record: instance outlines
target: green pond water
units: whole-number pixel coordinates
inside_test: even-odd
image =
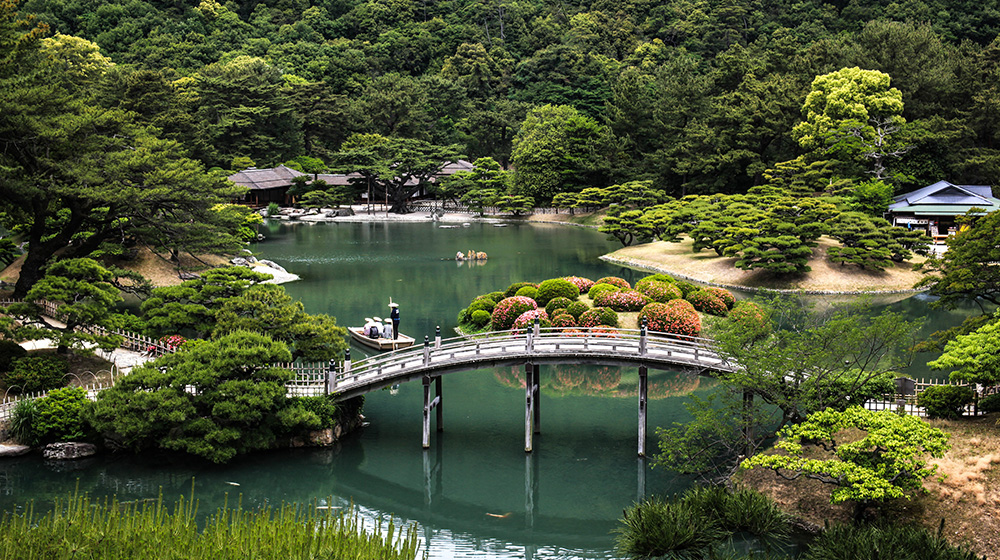
[[[650,466],[636,457],[637,435],[636,369],[587,366],[542,366],[541,435],[535,435],[535,452],[524,454],[524,388],[518,381],[519,369],[503,368],[453,374],[443,377],[444,432],[432,432],[431,450],[421,450],[422,387],[416,382],[367,395],[364,412],[370,425],[348,437],[335,449],[275,451],[248,456],[221,467],[170,457],[105,456],[71,463],[51,463],[32,456],[0,462],[0,507],[17,512],[27,500],[45,501],[78,488],[97,496],[116,495],[121,500],[136,500],[194,494],[204,514],[241,495],[243,506],[318,501],[323,507],[354,508],[372,525],[389,515],[406,524],[415,524],[430,558],[613,558],[614,529],[623,509],[642,495],[677,493],[692,484],[690,480]],[[271,224],[262,227],[268,240],[253,247],[259,257],[275,261],[302,278],[284,287],[312,313],[329,313],[343,326],[360,325],[365,317],[387,315],[389,298],[400,304],[402,331],[421,340],[440,326],[443,338],[453,336],[457,313],[476,295],[503,288],[516,281],[575,275],[596,278],[613,274],[633,281],[646,274],[601,262],[598,257],[617,247],[594,230],[556,225],[511,224],[506,227],[475,223],[469,227],[441,228],[432,223]],[[685,374],[650,370],[649,449],[655,449],[654,427],[685,421],[684,395],[709,389],[713,380]],[[966,312],[932,312],[924,295],[889,304],[908,316],[929,316],[929,331],[960,323]],[[478,263],[456,263],[455,252],[486,251],[490,260]],[[351,356],[356,360],[366,353],[354,345]],[[918,364],[910,374],[929,375]]]

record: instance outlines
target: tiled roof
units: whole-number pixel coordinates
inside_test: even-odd
[[[945,181],[940,181],[921,189],[894,197],[895,202],[889,206],[889,211],[910,207],[933,205],[975,206],[995,209],[999,207],[1000,201],[992,196],[991,187],[982,185],[955,185]]]
[[[292,186],[292,178],[306,174],[287,167],[283,165],[279,165],[278,167],[261,169],[251,168],[238,172],[228,177],[232,181],[237,184],[247,187],[253,190],[268,189]]]
[[[317,180],[321,180],[331,186],[340,186],[349,185],[351,179],[357,179],[361,178],[361,175],[357,173],[352,173],[350,174],[318,174],[316,177]]]

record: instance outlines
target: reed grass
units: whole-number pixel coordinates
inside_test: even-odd
[[[88,496],[75,493],[66,498],[56,500],[52,509],[39,516],[31,503],[21,515],[5,513],[0,524],[0,559],[55,560],[86,558],[117,560],[209,559],[218,560],[291,560],[295,559],[410,560],[416,557],[418,545],[415,527],[399,528],[390,520],[384,531],[381,520],[368,532],[355,512],[339,513],[311,506],[287,505],[250,510],[225,505],[209,518],[202,531],[196,522],[197,501],[182,497],[169,509],[161,499],[127,503],[115,499],[93,500]]]

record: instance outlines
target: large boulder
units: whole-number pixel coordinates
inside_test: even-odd
[[[95,445],[87,443],[71,442],[60,442],[46,445],[43,449],[43,456],[45,459],[58,460],[64,460],[77,459],[91,456],[97,454],[97,449]]]
[[[31,449],[29,446],[19,445],[10,445],[4,444],[0,446],[0,458],[5,457],[14,457],[23,455],[28,453]]]

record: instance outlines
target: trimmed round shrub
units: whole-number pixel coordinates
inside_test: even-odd
[[[574,328],[578,326],[576,319],[569,313],[562,312],[552,317],[551,322],[553,327],[564,328]]]
[[[698,290],[688,294],[685,299],[691,303],[697,311],[714,315],[721,316],[727,315],[728,309],[723,300],[709,292],[704,290]]]
[[[581,314],[578,320],[578,326],[583,327],[596,327],[600,325],[615,327],[619,325],[617,313],[612,309],[604,307],[595,307]]]
[[[727,308],[727,309],[732,310],[736,302],[734,295],[728,290],[717,287],[705,287],[704,291],[711,293],[723,301]]]
[[[995,412],[1000,412],[1000,394],[995,394],[984,397],[979,403],[978,407],[980,411],[988,413]]]
[[[476,311],[481,310],[491,313],[496,306],[496,302],[489,298],[484,298],[482,299],[477,299],[472,302],[467,309],[470,314]]]
[[[619,287],[611,284],[603,283],[595,283],[588,292],[588,296],[593,302],[599,297],[601,293],[611,291],[618,291],[623,289]]]
[[[651,282],[637,283],[636,290],[644,295],[652,301],[664,303],[670,300],[682,298],[682,292],[677,286],[671,283],[656,281]]]
[[[951,385],[935,385],[928,388],[918,394],[917,401],[918,406],[924,408],[930,418],[958,419],[963,415],[965,405],[971,403],[974,397],[974,391],[970,387]]]
[[[512,296],[504,299],[498,302],[492,313],[491,318],[494,330],[509,330],[513,325],[515,320],[523,313],[537,308],[537,304],[533,299],[520,296]]]
[[[68,370],[68,361],[61,356],[49,355],[42,356],[27,356],[15,359],[12,363],[11,370],[4,375],[4,382],[11,392],[26,393],[40,392],[66,385],[64,377]]]
[[[10,340],[0,340],[0,372],[5,372],[9,370],[13,361],[26,355],[27,351],[25,349],[15,342]]]
[[[562,297],[567,299],[574,300],[578,298],[580,293],[578,287],[570,282],[562,278],[556,278],[543,281],[539,284],[536,299],[539,305],[543,306],[553,299]]]
[[[477,328],[482,328],[486,326],[491,320],[491,315],[489,312],[482,310],[476,310],[471,314],[470,319],[471,324]]]
[[[568,281],[575,285],[578,289],[580,294],[588,292],[595,282],[589,279],[581,277],[573,276],[564,278]]]
[[[575,320],[579,321],[580,316],[587,311],[592,308],[586,304],[582,302],[576,301],[567,306],[566,310]]]
[[[681,290],[683,298],[686,298],[689,293],[696,291],[701,288],[689,282],[685,281],[679,281],[674,284]]]
[[[680,299],[676,299],[665,303],[651,303],[640,311],[639,320],[646,319],[648,328],[653,331],[688,336],[697,336],[701,331],[702,326],[700,317],[690,302]]]
[[[540,327],[543,328],[550,327],[553,325],[544,309],[534,309],[523,313],[515,319],[512,329],[520,331],[532,328],[536,318],[539,319]]]
[[[604,283],[613,285],[623,289],[631,289],[632,287],[630,283],[624,279],[619,277],[604,277],[594,282],[598,284]]]
[[[500,300],[504,299],[505,295],[504,291],[495,291],[484,295],[477,298],[476,299],[486,298],[490,299],[495,303],[499,302]]]
[[[88,402],[86,390],[80,387],[68,387],[49,391],[46,397],[37,399],[32,426],[32,430],[37,443],[47,443],[65,441],[79,441],[86,436],[86,424],[82,416],[82,412]]]
[[[659,282],[671,284],[677,282],[674,278],[668,275],[662,274],[654,274],[642,278],[635,283],[634,288],[638,291],[640,286],[654,282]]]
[[[556,310],[566,309],[572,302],[569,298],[563,297],[557,297],[548,301],[548,302],[545,306],[545,310],[550,316],[554,316]]]
[[[770,330],[764,312],[756,303],[749,301],[740,301],[734,305],[733,309],[729,313],[728,319],[737,323],[745,332],[757,332],[761,336],[768,334]]]
[[[517,282],[508,287],[506,291],[504,291],[504,298],[512,297],[516,295],[517,291],[526,286],[529,286],[537,288],[537,284],[529,282]]]
[[[537,294],[537,288],[533,286],[524,286],[516,292],[515,296],[525,297],[530,298],[534,300]]]
[[[638,292],[630,289],[628,290],[602,292],[595,301],[595,305],[603,307],[607,307],[617,311],[625,312],[638,311],[650,302],[649,298]]]

